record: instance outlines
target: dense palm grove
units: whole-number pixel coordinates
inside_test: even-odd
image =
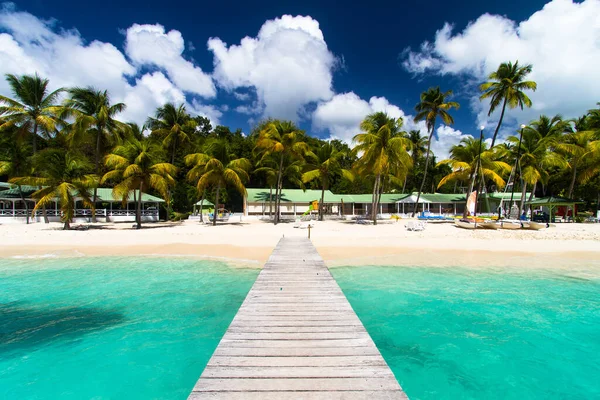
[[[422,136],[419,131],[404,131],[404,122],[380,112],[368,115],[357,129],[352,148],[338,140],[325,141],[308,135],[292,122],[273,119],[263,120],[246,136],[225,126],[213,127],[207,118],[189,115],[184,105],[168,103],[157,109],[142,127],[118,119],[127,104],[111,102],[110,93],[94,88],[63,88],[49,93],[47,80],[37,76],[5,76],[13,92],[12,98],[0,96],[0,177],[21,187],[26,184],[40,188],[33,195],[37,200],[35,208],[43,210],[55,198],[59,198],[66,229],[72,217],[75,197],[81,198],[87,207],[95,208],[98,187],[113,187],[114,198],[136,202],[140,211],[141,198],[134,199],[135,189],[157,194],[166,199],[166,218],[182,218],[201,198],[239,210],[246,187],[269,188],[275,209],[279,209],[279,192],[284,188],[308,188],[339,193],[373,193],[372,209],[377,209],[380,195],[385,192],[425,192],[444,192],[505,190],[507,183],[514,183],[522,208],[527,191],[538,196],[557,195],[584,200],[586,209],[597,208],[600,189],[600,106],[573,120],[541,115],[501,143],[496,143],[506,108],[532,107],[526,92],[536,90],[536,83],[526,80],[533,67],[510,62],[501,64],[480,87],[482,100],[490,99],[489,114],[502,110],[489,147],[480,137],[463,139],[451,148],[449,160],[437,160],[431,149],[432,138],[439,123],[453,124],[452,110],[460,106],[451,100],[452,92],[433,87],[423,92],[415,108],[415,121],[425,121],[428,136]],[[278,223],[279,213],[274,212],[273,219]]]

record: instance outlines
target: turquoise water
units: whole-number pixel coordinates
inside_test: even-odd
[[[0,399],[185,399],[190,391],[256,278],[259,270],[230,268],[223,263],[180,258],[74,258],[69,259],[20,260],[0,259]]]
[[[447,269],[397,267],[346,267],[333,269],[333,274],[408,395],[412,399],[600,399],[600,278],[587,279],[542,272],[525,273],[477,271],[458,268]]]

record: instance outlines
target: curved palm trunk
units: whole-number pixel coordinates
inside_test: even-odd
[[[407,181],[408,175],[408,173],[405,177],[402,190],[402,194],[406,193],[405,192]]]
[[[323,221],[323,214],[322,212],[324,204],[324,198],[325,184],[322,185],[322,190],[320,202],[319,207],[319,221]]]
[[[24,194],[23,194],[21,185],[18,185],[18,189],[20,197],[24,204],[26,213],[25,212],[26,218],[26,224],[29,224],[29,220],[28,205],[24,197]]]
[[[503,120],[504,115],[505,111],[506,103],[507,103],[507,99],[505,96],[502,109],[499,121],[496,128],[493,136],[491,145],[490,149],[492,149],[494,147],[497,135]]]
[[[269,218],[271,218],[273,217],[272,208],[272,193],[273,185],[270,185],[269,200]]]
[[[378,224],[377,223],[377,212],[379,195],[380,185],[380,181],[381,177],[379,173],[376,177],[376,178],[373,191],[372,206],[372,216],[374,225]]]
[[[35,155],[37,152],[37,134],[38,126],[37,122],[34,122],[34,127],[33,131],[32,144],[33,154]]]
[[[96,138],[95,171],[96,175],[99,176],[100,160],[99,161],[100,155],[100,137],[102,129],[102,125],[98,125],[97,128]],[[92,223],[97,223],[95,209],[97,198],[97,184],[94,188],[92,202]]]
[[[538,182],[536,181],[533,186],[532,192],[531,192],[528,200],[530,203],[535,195],[535,193],[537,188],[537,184]],[[530,205],[530,211],[532,211],[533,207],[533,206]]]
[[[414,218],[416,213],[418,209],[420,197],[424,187],[426,181],[430,157],[430,153],[431,141],[434,131],[435,127],[435,120],[434,120],[432,125],[427,147],[425,167],[423,179],[418,193],[416,202],[415,207],[413,211],[412,216]]]
[[[33,136],[32,140],[33,154],[35,155],[37,152],[37,134],[38,126],[37,122],[34,122]],[[47,215],[47,211],[45,206],[42,207],[42,212],[45,224],[49,224],[49,220]],[[39,186],[38,185],[38,189],[41,189],[43,187]]]
[[[63,230],[70,230],[70,219],[68,218],[66,219],[65,219],[64,223]]]
[[[213,226],[216,226],[218,211],[219,200],[220,188],[220,182],[217,186],[215,204],[215,206],[213,218]]]
[[[575,161],[574,163],[572,177],[571,182],[569,187],[568,198],[571,199],[573,194],[575,182],[576,182],[577,167],[577,163]]]
[[[523,181],[522,188],[521,199],[519,207],[519,219],[524,209],[526,195],[527,183]]]
[[[282,151],[282,153],[280,158],[280,162],[278,176],[278,180],[276,194],[276,205],[275,209],[276,213],[274,223],[276,226],[279,221],[280,213],[280,200],[281,196],[282,178],[283,160],[284,156]]]
[[[136,217],[137,229],[141,229],[142,228],[141,221],[141,212],[142,196],[143,182],[140,183],[139,191],[139,195],[137,201],[136,213]],[[134,194],[135,196],[135,191]]]

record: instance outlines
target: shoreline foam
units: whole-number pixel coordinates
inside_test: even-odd
[[[441,267],[464,266],[478,268],[520,266],[538,269],[564,269],[584,267],[595,272],[600,271],[600,224],[564,224],[542,231],[475,231],[461,230],[450,224],[429,224],[424,232],[409,232],[404,229],[404,220],[397,223],[385,223],[375,226],[354,224],[336,221],[316,222],[311,232],[312,241],[328,266],[360,265],[437,266]],[[0,257],[44,258],[94,256],[139,256],[198,257],[261,267],[266,261],[272,250],[282,236],[307,236],[307,230],[294,229],[292,224],[286,223],[275,225],[250,219],[241,223],[212,226],[193,223],[176,223],[148,224],[148,229],[133,230],[130,224],[98,224],[85,231],[61,231],[60,224],[0,225]]]

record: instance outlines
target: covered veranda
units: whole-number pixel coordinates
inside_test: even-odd
[[[38,210],[32,213],[37,201],[31,195],[39,189],[31,186],[23,186],[19,189],[16,185],[2,184],[0,192],[0,223],[26,223],[29,214],[29,222],[44,222],[44,210]],[[137,202],[139,194],[138,190],[131,192],[127,201],[123,203],[122,199],[113,199],[111,188],[97,188],[96,219],[103,222],[131,222],[135,221]],[[159,209],[160,203],[164,203],[163,199],[142,192],[142,207],[141,216],[143,222],[157,222],[159,218]],[[81,198],[76,197],[73,222],[91,222],[92,210],[84,206]],[[62,215],[58,199],[55,199],[45,211],[47,217],[50,222],[59,222]]]

